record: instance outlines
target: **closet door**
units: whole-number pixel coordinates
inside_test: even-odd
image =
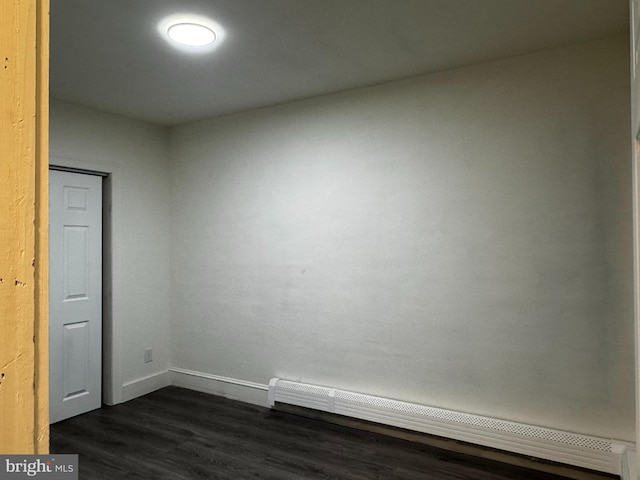
[[[50,175],[50,236],[49,256],[50,260],[49,283],[50,305],[50,419],[52,423],[99,408],[101,404],[102,365],[102,177],[96,176],[51,170]]]

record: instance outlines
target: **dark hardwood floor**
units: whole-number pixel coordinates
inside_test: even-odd
[[[51,426],[51,452],[80,454],[80,480],[149,479],[269,479],[278,480],[299,479],[392,480],[451,480],[559,480],[565,478],[450,452],[420,444],[262,408],[210,395],[174,387],[168,387],[151,394],[114,407],[107,407],[55,424]]]

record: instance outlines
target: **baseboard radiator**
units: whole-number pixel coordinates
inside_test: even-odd
[[[274,407],[278,402],[322,411],[438,436],[566,464],[618,475],[622,474],[623,458],[628,445],[606,439],[453,411],[327,387],[273,378],[269,384],[269,406]]]

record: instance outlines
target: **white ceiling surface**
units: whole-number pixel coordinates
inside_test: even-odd
[[[171,125],[412,76],[607,36],[628,31],[628,0],[51,0],[51,96],[60,99],[162,125]],[[211,18],[226,28],[226,37],[216,50],[204,55],[184,54],[161,39],[156,26],[167,14],[192,13]]]

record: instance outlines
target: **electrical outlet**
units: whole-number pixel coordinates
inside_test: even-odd
[[[144,351],[144,362],[147,363],[151,362],[152,360],[152,348],[146,348]]]

